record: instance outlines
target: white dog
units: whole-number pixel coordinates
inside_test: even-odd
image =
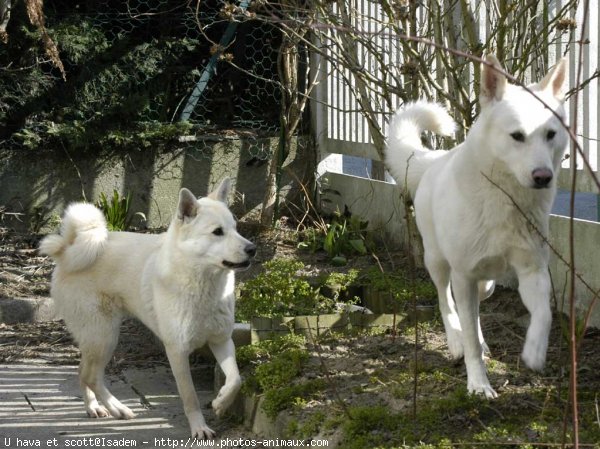
[[[535,370],[541,370],[545,363],[551,320],[550,298],[551,286],[548,271],[548,249],[540,233],[547,236],[550,210],[556,193],[556,175],[568,140],[567,133],[557,116],[564,121],[562,86],[565,78],[565,64],[562,60],[538,83],[528,87],[544,104],[523,88],[509,84],[497,59],[490,54],[482,68],[480,97],[481,113],[462,144],[449,151],[427,151],[421,144],[421,132],[426,129],[446,136],[454,131],[454,123],[445,110],[436,104],[419,102],[405,106],[396,113],[390,125],[386,162],[391,173],[401,186],[406,186],[414,201],[417,225],[423,238],[426,266],[437,289],[450,352],[456,359],[464,355],[468,379],[468,390],[492,398],[498,396],[487,379],[483,356],[485,346],[479,322],[479,301],[493,291],[493,281],[510,271],[517,275],[521,299],[532,316],[521,356],[525,364]]]
[[[212,438],[215,433],[206,425],[190,374],[189,355],[195,349],[208,344],[227,379],[211,406],[220,417],[234,399],[241,385],[232,338],[234,322],[234,271],[247,268],[256,250],[255,245],[238,234],[235,220],[225,203],[230,189],[230,180],[224,180],[216,190],[205,198],[197,199],[187,188],[180,191],[176,215],[165,233],[158,235],[139,234],[124,232],[108,232],[103,214],[91,204],[77,203],[69,206],[64,216],[60,234],[47,236],[41,243],[40,251],[57,261],[52,280],[51,293],[59,312],[79,345],[81,352],[79,371],[85,406],[89,417],[113,417],[127,419],[134,417],[134,413],[109,392],[104,381],[104,370],[116,346],[122,319],[127,314],[137,317],[163,341],[193,437]]]

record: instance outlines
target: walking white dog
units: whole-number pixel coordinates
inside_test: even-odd
[[[453,357],[464,357],[467,371],[469,392],[483,394],[490,399],[497,396],[487,377],[483,356],[486,347],[479,322],[479,301],[491,293],[494,281],[509,271],[517,275],[521,299],[532,316],[521,356],[525,364],[535,370],[541,370],[545,363],[551,320],[550,298],[551,286],[548,271],[549,250],[538,232],[548,235],[549,215],[556,191],[555,177],[568,140],[568,134],[555,114],[564,121],[562,88],[565,78],[565,64],[562,60],[538,83],[528,87],[545,105],[522,87],[509,84],[496,57],[490,54],[482,68],[480,98],[481,112],[463,143],[449,151],[428,151],[421,145],[421,131],[428,130],[443,135],[453,133],[454,122],[440,105],[424,102],[409,104],[395,114],[390,126],[385,162],[399,185],[406,186],[414,201],[417,225],[423,238],[426,266],[437,289],[449,349]]]
[[[108,232],[103,214],[94,205],[78,203],[69,206],[64,216],[60,234],[47,236],[41,243],[40,251],[57,261],[52,280],[51,293],[59,312],[79,345],[81,356],[79,371],[86,411],[90,417],[134,418],[134,413],[109,392],[104,381],[104,370],[116,346],[122,319],[127,314],[137,317],[163,341],[193,438],[213,438],[215,433],[206,425],[190,373],[189,354],[207,343],[227,378],[212,404],[217,416],[221,416],[234,399],[241,385],[232,338],[234,322],[234,271],[247,268],[256,251],[256,246],[237,233],[235,220],[225,203],[231,187],[227,179],[208,197],[197,199],[187,188],[180,191],[176,215],[165,233],[158,235],[139,234],[124,232]]]

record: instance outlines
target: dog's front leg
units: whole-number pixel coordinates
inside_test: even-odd
[[[210,342],[209,346],[217,362],[225,375],[225,383],[221,388],[216,398],[212,401],[212,406],[217,416],[221,417],[235,399],[237,393],[241,386],[241,379],[235,357],[235,347],[232,339],[230,338],[221,342]]]
[[[545,363],[552,318],[550,305],[551,285],[549,274],[546,269],[537,271],[529,272],[525,271],[517,272],[519,283],[519,292],[522,300],[531,315],[531,318],[522,354],[522,359],[528,367],[534,370],[539,370],[543,369]]]
[[[204,417],[200,408],[200,404],[196,393],[191,374],[189,362],[189,353],[183,351],[179,348],[166,346],[166,350],[169,361],[176,383],[180,397],[183,403],[184,411],[189,423],[192,437],[200,439],[211,439],[215,437],[215,432],[207,426]]]
[[[457,306],[460,323],[462,330],[462,337],[464,349],[464,356],[467,372],[467,388],[470,393],[483,394],[488,398],[493,398],[497,397],[497,393],[492,388],[487,377],[485,365],[483,359],[483,348],[481,343],[482,339],[480,335],[479,316],[479,307],[478,286],[477,282],[464,275],[452,272],[451,280],[454,297]]]

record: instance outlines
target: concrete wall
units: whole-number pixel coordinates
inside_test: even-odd
[[[369,229],[378,233],[395,245],[403,245],[406,238],[405,231],[406,227],[405,220],[404,206],[400,197],[400,191],[394,184],[338,173],[327,172],[320,177],[320,205],[322,210],[327,213],[332,213],[338,210],[343,212],[346,205],[352,213],[369,221]]]
[[[369,220],[371,229],[387,237],[390,244],[405,245],[407,240],[405,213],[400,197],[400,188],[392,184],[335,173],[325,173],[322,178],[322,185],[327,188],[321,198],[326,200],[323,204],[326,210],[344,209],[344,204],[348,206],[351,212]],[[600,223],[581,220],[575,220],[574,232],[575,240],[576,270],[593,290],[600,293]],[[568,292],[567,277],[568,268],[561,259],[569,260],[569,218],[552,215],[550,221],[550,239],[552,247],[561,256],[551,253],[550,268],[558,306],[568,311],[568,296],[566,299],[564,292]],[[579,281],[576,281],[576,302],[578,315],[583,317],[596,295]],[[600,303],[592,311],[591,324],[596,327],[600,327]],[[418,246],[415,250],[413,243],[413,254],[418,254]]]
[[[149,221],[144,226],[153,227],[168,225],[177,201],[178,191],[181,187],[187,187],[199,196],[204,196],[226,176],[232,177],[237,192],[231,208],[239,217],[258,211],[263,199],[268,156],[277,148],[278,138],[209,138],[202,140],[175,145],[167,149],[148,148],[110,154],[95,155],[85,154],[68,154],[64,151],[39,150],[30,152],[11,151],[0,154],[0,204],[5,210],[2,226],[37,230],[55,222],[69,202],[83,200],[96,201],[102,191],[109,196],[115,188],[122,194],[130,192],[132,196],[131,212],[143,212]],[[304,169],[304,163],[297,155],[297,141],[285,165],[301,177]],[[283,177],[288,190],[293,187],[290,178]],[[307,140],[301,140],[302,145],[308,145]]]
[[[600,251],[598,251],[600,244],[600,223],[574,219],[574,242],[575,270],[595,293],[594,293],[578,279],[575,284],[577,316],[582,317],[587,311],[596,294],[600,294]],[[568,302],[569,286],[568,282],[570,269],[565,262],[570,260],[569,227],[569,218],[561,216],[551,216],[550,227],[550,238],[552,246],[558,255],[552,253],[550,267],[558,304],[567,312],[569,306]],[[600,327],[600,299],[597,299],[598,304],[592,309],[591,322],[596,327]]]

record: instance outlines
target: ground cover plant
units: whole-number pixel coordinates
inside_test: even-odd
[[[401,323],[395,336],[390,332],[353,335],[333,335],[316,339],[288,336],[286,341],[263,342],[239,351],[251,360],[242,366],[247,378],[268,388],[245,389],[246,394],[265,394],[267,414],[275,419],[277,415],[286,423],[284,435],[289,438],[326,438],[343,448],[468,447],[560,447],[564,439],[565,406],[568,400],[567,350],[560,329],[560,318],[554,326],[548,368],[541,374],[528,371],[519,360],[526,315],[517,296],[507,289],[483,306],[483,329],[493,354],[487,362],[490,378],[501,397],[493,401],[468,394],[465,387],[466,374],[462,364],[451,360],[445,346],[443,327],[439,319],[418,324],[418,343],[415,351],[415,327],[409,322]],[[589,333],[581,350],[580,421],[580,447],[597,447],[600,440],[600,422],[597,415],[599,379],[594,374],[600,363],[596,349],[600,335]],[[287,345],[294,338],[300,346],[301,355],[292,364],[286,350],[264,350]],[[294,367],[283,380],[278,369],[283,365]],[[566,438],[571,437],[571,428],[567,425]]]
[[[329,257],[330,263],[336,266],[346,265],[348,258],[358,255],[366,255],[373,246],[373,239],[367,229],[368,221],[362,219],[356,215],[352,215],[346,207],[345,212],[336,211],[327,221],[320,217],[313,222],[313,226],[307,226],[299,234],[298,248],[314,253],[321,250],[325,251]]]
[[[300,273],[306,266],[300,261],[293,258],[277,258],[263,263],[263,271],[242,284],[236,310],[238,320],[248,321],[253,317],[263,317],[309,315],[332,313],[337,310],[337,301],[341,293],[346,290],[356,278],[357,274],[356,270],[345,273],[333,272],[325,275],[320,279],[310,282],[310,278]],[[322,293],[323,287],[327,287],[331,294],[327,296]]]
[[[288,335],[281,339],[238,348],[238,357],[244,379],[244,394],[262,396],[266,414],[283,423],[281,437],[308,439],[329,438],[331,447],[357,448],[452,447],[520,448],[535,447],[560,447],[562,441],[568,395],[568,355],[564,317],[555,314],[547,369],[540,375],[522,367],[519,357],[528,316],[515,291],[501,289],[482,304],[482,326],[492,354],[487,362],[491,382],[501,396],[493,402],[466,394],[464,364],[450,360],[446,347],[442,325],[438,318],[414,324],[414,318],[399,316],[396,330],[315,336]],[[382,268],[391,281],[375,275],[372,256],[358,256],[350,259],[344,270],[330,265],[325,254],[297,251],[295,239],[281,231],[275,236],[271,234],[259,237],[259,262],[286,257],[304,265],[299,273],[304,279],[331,278],[331,272],[342,273],[343,280],[351,268],[382,283],[383,289],[396,282],[403,301],[410,303],[414,298],[403,296],[403,277],[410,273],[401,253],[380,254]],[[1,325],[0,330],[0,358],[5,364],[41,358],[51,363],[77,364],[77,350],[60,321],[42,324]],[[35,254],[36,236],[2,233],[0,256],[1,298],[47,296],[51,263]],[[600,361],[600,333],[591,329],[582,337],[579,355],[580,447],[597,447],[600,440],[600,421],[597,413]],[[147,331],[128,321],[122,331],[127,334],[110,365],[111,372],[116,373],[130,366],[146,367],[167,363],[162,350]],[[235,419],[226,425],[234,432],[246,432]],[[246,276],[245,281],[256,278],[261,266],[254,266]],[[207,363],[196,355],[192,359],[194,364]],[[573,429],[567,424],[567,442]]]

